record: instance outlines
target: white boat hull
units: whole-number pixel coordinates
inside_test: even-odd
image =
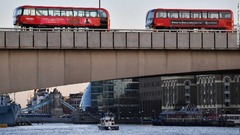
[[[119,130],[119,126],[115,125],[111,126],[107,126],[101,125],[99,123],[98,128],[101,130]]]

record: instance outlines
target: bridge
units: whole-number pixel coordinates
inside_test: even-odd
[[[93,30],[62,30],[58,29],[50,30],[36,30],[24,31],[16,29],[0,29],[0,93],[6,93],[30,90],[36,88],[42,88],[79,83],[84,82],[122,78],[177,74],[208,72],[211,71],[238,71],[240,68],[240,49],[237,43],[237,35],[236,31],[203,31],[171,30],[152,31],[142,30],[109,30],[105,31]]]
[[[31,111],[35,111],[43,107],[44,106],[49,104],[53,102],[54,99],[50,98],[47,99],[43,101],[38,104],[36,104],[36,105],[21,109],[21,111],[19,112],[23,113],[27,113]],[[60,103],[68,108],[73,111],[76,111],[77,109],[68,103],[61,99],[58,99]]]

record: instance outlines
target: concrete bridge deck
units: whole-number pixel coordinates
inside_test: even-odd
[[[221,32],[217,31],[205,32],[173,32],[169,31],[161,32],[139,31],[56,31],[0,31],[0,93],[4,93],[22,91],[37,88],[41,88],[72,84],[84,82],[113,79],[122,78],[172,74],[217,71],[235,71],[240,69],[240,50],[237,44],[237,36],[236,32]]]

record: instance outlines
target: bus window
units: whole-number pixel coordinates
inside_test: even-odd
[[[220,12],[219,15],[220,13],[220,18],[230,19],[231,18],[231,14],[228,12]]]
[[[68,9],[64,9],[62,10],[61,11],[61,16],[73,16],[73,14],[72,10]]]
[[[30,15],[31,12],[30,9],[24,9],[23,11],[23,15]]]
[[[98,12],[95,10],[91,11],[90,12],[90,17],[98,17]]]
[[[180,11],[179,13],[179,17],[182,18],[190,18],[190,12],[186,11]]]
[[[66,10],[66,16],[73,16],[73,11],[71,10]]]
[[[74,16],[77,17],[84,17],[85,15],[85,14],[84,10],[74,10]]]
[[[178,11],[168,11],[168,18],[178,18]]]
[[[61,16],[66,16],[66,11],[65,10],[61,10]]]
[[[48,9],[36,9],[36,15],[39,16],[48,16]]]
[[[33,8],[26,8],[24,9],[23,10],[23,15],[30,15],[35,16],[35,9]]]
[[[218,18],[218,12],[208,12],[208,18]]]
[[[86,17],[98,17],[97,11],[95,10],[86,10],[85,14],[86,12]]]
[[[60,16],[60,9],[49,9],[49,16]]]
[[[107,14],[102,10],[98,10],[99,17],[101,17],[106,18],[107,16]]]
[[[73,12],[74,17],[78,16],[78,12],[79,11],[75,10]]]
[[[191,12],[191,18],[201,18],[201,12]]]
[[[156,15],[156,18],[167,18],[167,14],[166,11],[158,11]]]
[[[54,10],[53,9],[49,9],[49,16],[54,16]]]
[[[202,12],[202,18],[208,18],[207,12]]]

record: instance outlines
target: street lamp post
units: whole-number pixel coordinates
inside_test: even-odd
[[[240,21],[239,23],[240,19],[240,4],[239,0],[238,0],[237,11],[237,45],[239,45],[240,47]]]
[[[101,0],[99,0],[99,8],[101,8]]]

